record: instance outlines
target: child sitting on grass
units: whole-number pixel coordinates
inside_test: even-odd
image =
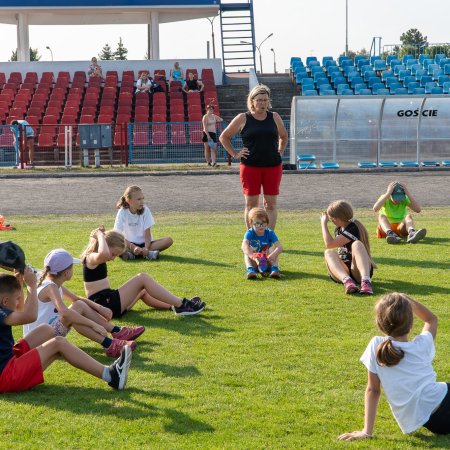
[[[244,260],[247,270],[247,279],[256,279],[258,275],[258,271],[263,275],[267,274],[272,278],[279,278],[280,274],[278,264],[278,258],[282,250],[282,246],[277,237],[274,231],[268,228],[269,218],[265,209],[261,208],[252,208],[249,213],[248,217],[249,223],[253,226],[245,233],[241,248],[244,254]]]
[[[436,382],[436,374],[431,364],[436,352],[434,342],[437,331],[438,318],[425,306],[402,293],[392,293],[386,295],[379,300],[375,308],[377,326],[384,336],[373,336],[360,359],[368,370],[368,379],[365,395],[365,411],[364,426],[362,430],[343,434],[337,439],[344,440],[366,439],[372,437],[378,404],[382,387],[395,418],[403,433],[411,433],[423,426],[436,434],[450,434],[450,383]],[[422,332],[410,340],[409,336],[413,327],[414,315],[423,322]]]
[[[415,243],[421,240],[426,236],[427,230],[423,229],[415,230],[414,223],[411,215],[407,213],[407,206],[416,213],[420,213],[421,209],[420,205],[412,196],[406,185],[397,181],[389,183],[386,193],[379,197],[373,207],[374,211],[379,213],[377,232],[377,238],[386,238],[387,244],[397,244],[406,236],[406,243]]]
[[[106,356],[115,357],[120,355],[123,347],[129,345],[133,351],[136,346],[134,340],[146,330],[143,326],[135,327],[121,327],[110,323],[112,316],[111,310],[84,298],[79,297],[62,285],[73,277],[73,263],[79,263],[65,249],[54,249],[46,256],[44,262],[44,271],[41,276],[37,290],[38,300],[38,316],[35,322],[23,326],[25,336],[41,324],[49,324],[54,330],[55,336],[66,336],[72,327],[82,335],[100,344],[104,349]],[[71,306],[67,307],[63,301],[63,297],[72,302]],[[109,332],[113,338],[108,337]]]
[[[325,259],[330,277],[335,282],[344,284],[346,294],[358,293],[369,295],[373,294],[371,278],[373,274],[373,270],[376,266],[371,257],[369,240],[367,230],[361,222],[354,218],[351,204],[344,200],[337,200],[329,205],[326,212],[322,213],[321,220],[322,236],[327,249],[325,252]],[[330,233],[328,226],[329,219],[335,225],[334,238]],[[331,250],[335,248],[339,249],[337,251]],[[356,285],[360,282],[360,288]]]
[[[153,239],[151,228],[155,225],[155,221],[149,209],[144,203],[144,196],[142,190],[137,186],[128,186],[116,205],[118,210],[115,221],[114,229],[123,234],[126,240],[126,251],[120,257],[124,260],[133,260],[137,258],[143,258],[149,260],[155,260],[159,258],[160,252],[170,247],[173,243],[172,237],[165,237],[157,239]]]
[[[62,337],[55,337],[53,328],[48,325],[40,325],[15,344],[12,332],[12,326],[26,324],[36,320],[38,308],[37,301],[37,278],[30,267],[26,267],[23,275],[17,271],[14,275],[0,273],[0,392],[21,392],[44,382],[43,371],[57,359],[61,357],[75,367],[104,380],[112,387],[116,389],[125,389],[132,354],[131,349],[128,345],[123,348],[121,355],[111,366],[104,366]],[[22,287],[23,282],[27,284],[28,295],[25,303]]]

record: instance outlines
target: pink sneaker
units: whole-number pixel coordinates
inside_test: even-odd
[[[136,343],[133,341],[129,341],[123,340],[113,339],[111,344],[105,351],[106,356],[112,357],[116,357],[120,356],[123,348],[128,345],[131,349],[132,351],[136,348]]]
[[[112,334],[112,338],[120,340],[133,341],[138,338],[141,334],[143,334],[145,330],[144,326],[131,327],[127,327],[123,326],[125,327],[121,327],[121,330]]]
[[[354,279],[349,278],[344,282],[345,292],[346,294],[350,294],[358,292],[359,289],[353,280]]]
[[[368,280],[362,280],[361,284],[360,293],[361,294],[369,295],[373,295],[373,290],[371,282]]]

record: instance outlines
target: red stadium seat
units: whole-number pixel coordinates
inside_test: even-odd
[[[141,131],[137,132],[135,132],[133,136],[133,144],[136,145],[148,145],[149,143],[149,139],[148,132],[146,131],[143,132]]]
[[[94,115],[82,115],[80,118],[79,123],[82,124],[94,124]]]
[[[99,114],[97,121],[97,123],[104,124],[110,124],[112,121],[112,114]]]
[[[75,124],[77,120],[77,116],[75,115],[71,115],[64,113],[64,114],[61,119],[60,124],[63,125],[71,125]]]
[[[171,127],[171,143],[174,144],[186,144],[186,135],[185,128],[184,124],[172,124]]]
[[[152,144],[155,145],[166,145],[168,141],[167,138],[167,125],[165,124],[154,124],[152,127]]]
[[[47,108],[45,111],[45,115],[48,116],[55,116],[58,118],[60,117],[61,113],[61,107],[47,107]]]
[[[115,98],[102,98],[101,102],[101,106],[110,105],[114,106],[115,104]]]
[[[54,145],[54,135],[50,133],[41,133],[38,138],[38,146],[41,147],[53,147]]]
[[[145,123],[149,122],[149,117],[148,113],[144,114],[136,114],[134,118],[134,122]]]
[[[155,122],[166,122],[166,114],[156,114],[154,113],[152,117],[152,121]]]
[[[64,109],[63,113],[64,115],[73,116],[77,117],[79,112],[79,107],[76,107],[66,106]]]
[[[112,105],[101,105],[100,110],[100,114],[108,114],[112,116],[114,113],[114,106]]]
[[[170,116],[171,122],[184,122],[184,114],[176,114],[171,113]]]
[[[117,109],[117,114],[126,114],[131,115],[132,105],[119,105],[119,107]]]
[[[195,124],[189,124],[189,139],[191,144],[202,144],[203,128],[202,124],[197,124],[193,123]]]
[[[97,110],[97,108],[93,106],[83,106],[81,111],[81,115],[89,115],[96,116]]]
[[[23,109],[15,108],[11,108],[9,112],[9,116],[12,116],[17,118],[21,120],[24,119],[25,114],[25,110]]]
[[[126,124],[130,122],[130,114],[117,114],[116,119],[116,124]]]
[[[202,117],[203,117],[201,113],[197,112],[189,112],[188,115],[188,121],[191,122],[198,122],[202,121]]]

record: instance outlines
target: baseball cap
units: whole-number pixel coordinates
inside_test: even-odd
[[[395,185],[393,190],[391,196],[393,200],[399,202],[399,201],[403,201],[406,199],[406,195],[404,190],[402,186],[401,186],[399,182],[398,181]]]
[[[49,269],[49,273],[54,275],[59,273],[70,267],[71,265],[76,263],[80,263],[80,260],[72,257],[72,255],[63,249],[55,249],[48,253],[44,260],[44,267]]]
[[[25,255],[21,247],[11,241],[8,241],[0,243],[0,266],[10,269],[15,269],[21,272],[23,272],[25,268]]]

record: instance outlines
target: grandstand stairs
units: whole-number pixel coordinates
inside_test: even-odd
[[[267,85],[271,91],[271,96],[272,110],[280,114],[281,118],[284,120],[290,120],[291,104],[293,96],[301,95],[299,87],[294,85],[291,80],[289,74],[265,74],[258,77],[260,83]]]
[[[225,84],[217,87],[218,99],[222,118],[228,123],[238,114],[247,111],[246,100],[248,93],[248,79],[242,79],[242,84]]]

